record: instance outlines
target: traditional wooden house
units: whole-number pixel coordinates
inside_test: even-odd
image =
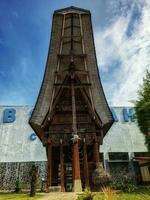
[[[103,138],[111,126],[113,122],[112,116],[107,103],[103,90],[99,75],[96,57],[93,34],[90,11],[74,7],[68,7],[70,8],[61,9],[54,12],[53,19],[50,45],[48,55],[45,73],[38,98],[30,120],[30,124],[46,148],[48,162],[47,175],[47,186],[61,186],[61,190],[64,191],[71,187],[73,191],[79,191],[88,186],[92,186],[92,175],[99,162],[99,145],[102,144]]]

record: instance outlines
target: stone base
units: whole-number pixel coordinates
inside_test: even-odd
[[[48,188],[48,192],[61,192],[61,186],[51,186]]]
[[[73,192],[82,192],[82,189],[81,180],[74,180],[74,183]]]
[[[96,165],[96,168],[93,173],[92,177],[92,181],[94,184],[95,185],[103,185],[107,184],[110,180],[110,176],[105,170],[103,167],[102,163],[100,162],[99,161]]]

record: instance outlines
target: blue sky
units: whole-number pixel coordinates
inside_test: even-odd
[[[0,0],[0,85],[0,105],[34,105],[37,97],[43,76],[47,57],[51,29],[52,15],[54,10],[70,6],[75,6],[91,10],[92,16],[93,26],[98,63],[102,82],[106,96],[110,105],[116,106],[119,105],[132,105],[131,101],[135,100],[137,96],[137,90],[142,81],[146,69],[150,69],[150,4],[148,0],[92,0],[69,0],[65,1],[57,0],[53,1],[49,0]]]

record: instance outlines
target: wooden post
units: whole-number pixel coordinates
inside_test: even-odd
[[[72,81],[71,87],[72,101],[72,125],[73,133],[76,134],[77,134],[77,127],[76,114],[76,110],[75,95],[75,91],[73,79]],[[72,78],[74,77],[72,74]]]
[[[63,147],[63,142],[61,138],[60,143],[60,163],[61,171],[60,169],[61,175],[60,173],[61,185],[61,191],[64,192],[65,191],[64,180],[64,160]]]
[[[50,144],[48,144],[48,145],[47,149],[48,148],[47,152],[48,158],[48,162],[47,177],[47,190],[52,184],[52,145]]]
[[[78,146],[78,142],[75,142],[73,145],[73,153],[74,167],[74,179],[80,179],[80,166],[79,157]]]
[[[87,154],[87,150],[85,138],[84,138],[83,142],[84,142],[83,146],[84,158],[84,173],[85,183],[85,187],[89,187],[89,178],[88,165]]]
[[[78,137],[75,142],[73,138],[73,168],[74,172],[73,170],[74,186],[73,186],[74,188],[74,192],[78,192],[82,191],[81,181],[80,174],[80,162],[79,158],[78,141]],[[74,75],[71,76],[72,80],[71,87],[72,103],[72,125],[73,133],[73,137],[76,136],[77,136],[77,129],[76,112],[75,96],[74,79]]]
[[[74,167],[73,165],[74,174],[73,172],[74,176],[74,192],[78,192],[82,191],[81,181],[80,174],[80,165],[79,156],[78,145],[78,141],[74,143],[73,146],[73,163]]]
[[[96,167],[100,160],[99,157],[99,146],[98,141],[96,136],[95,135],[94,146],[94,156],[96,165]]]

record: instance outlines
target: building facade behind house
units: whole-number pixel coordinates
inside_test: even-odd
[[[28,121],[32,112],[33,108],[32,106],[0,106],[0,190],[14,190],[15,188],[16,181],[19,177],[22,183],[22,187],[25,189],[30,189],[30,175],[32,164],[34,163],[39,167],[38,186],[39,190],[42,186],[42,180],[46,179],[47,159],[45,150],[40,141],[31,128],[28,123]],[[116,174],[122,176],[130,172],[129,162],[130,160],[134,160],[134,170],[139,184],[145,183],[149,183],[150,179],[150,174],[149,169],[145,161],[140,160],[136,160],[135,157],[144,156],[146,155],[147,149],[144,143],[144,139],[143,135],[140,131],[134,118],[134,109],[131,107],[112,107],[112,111],[115,122],[104,138],[103,143],[100,147],[100,157],[103,158],[103,162],[105,169],[109,172],[114,175]]]

